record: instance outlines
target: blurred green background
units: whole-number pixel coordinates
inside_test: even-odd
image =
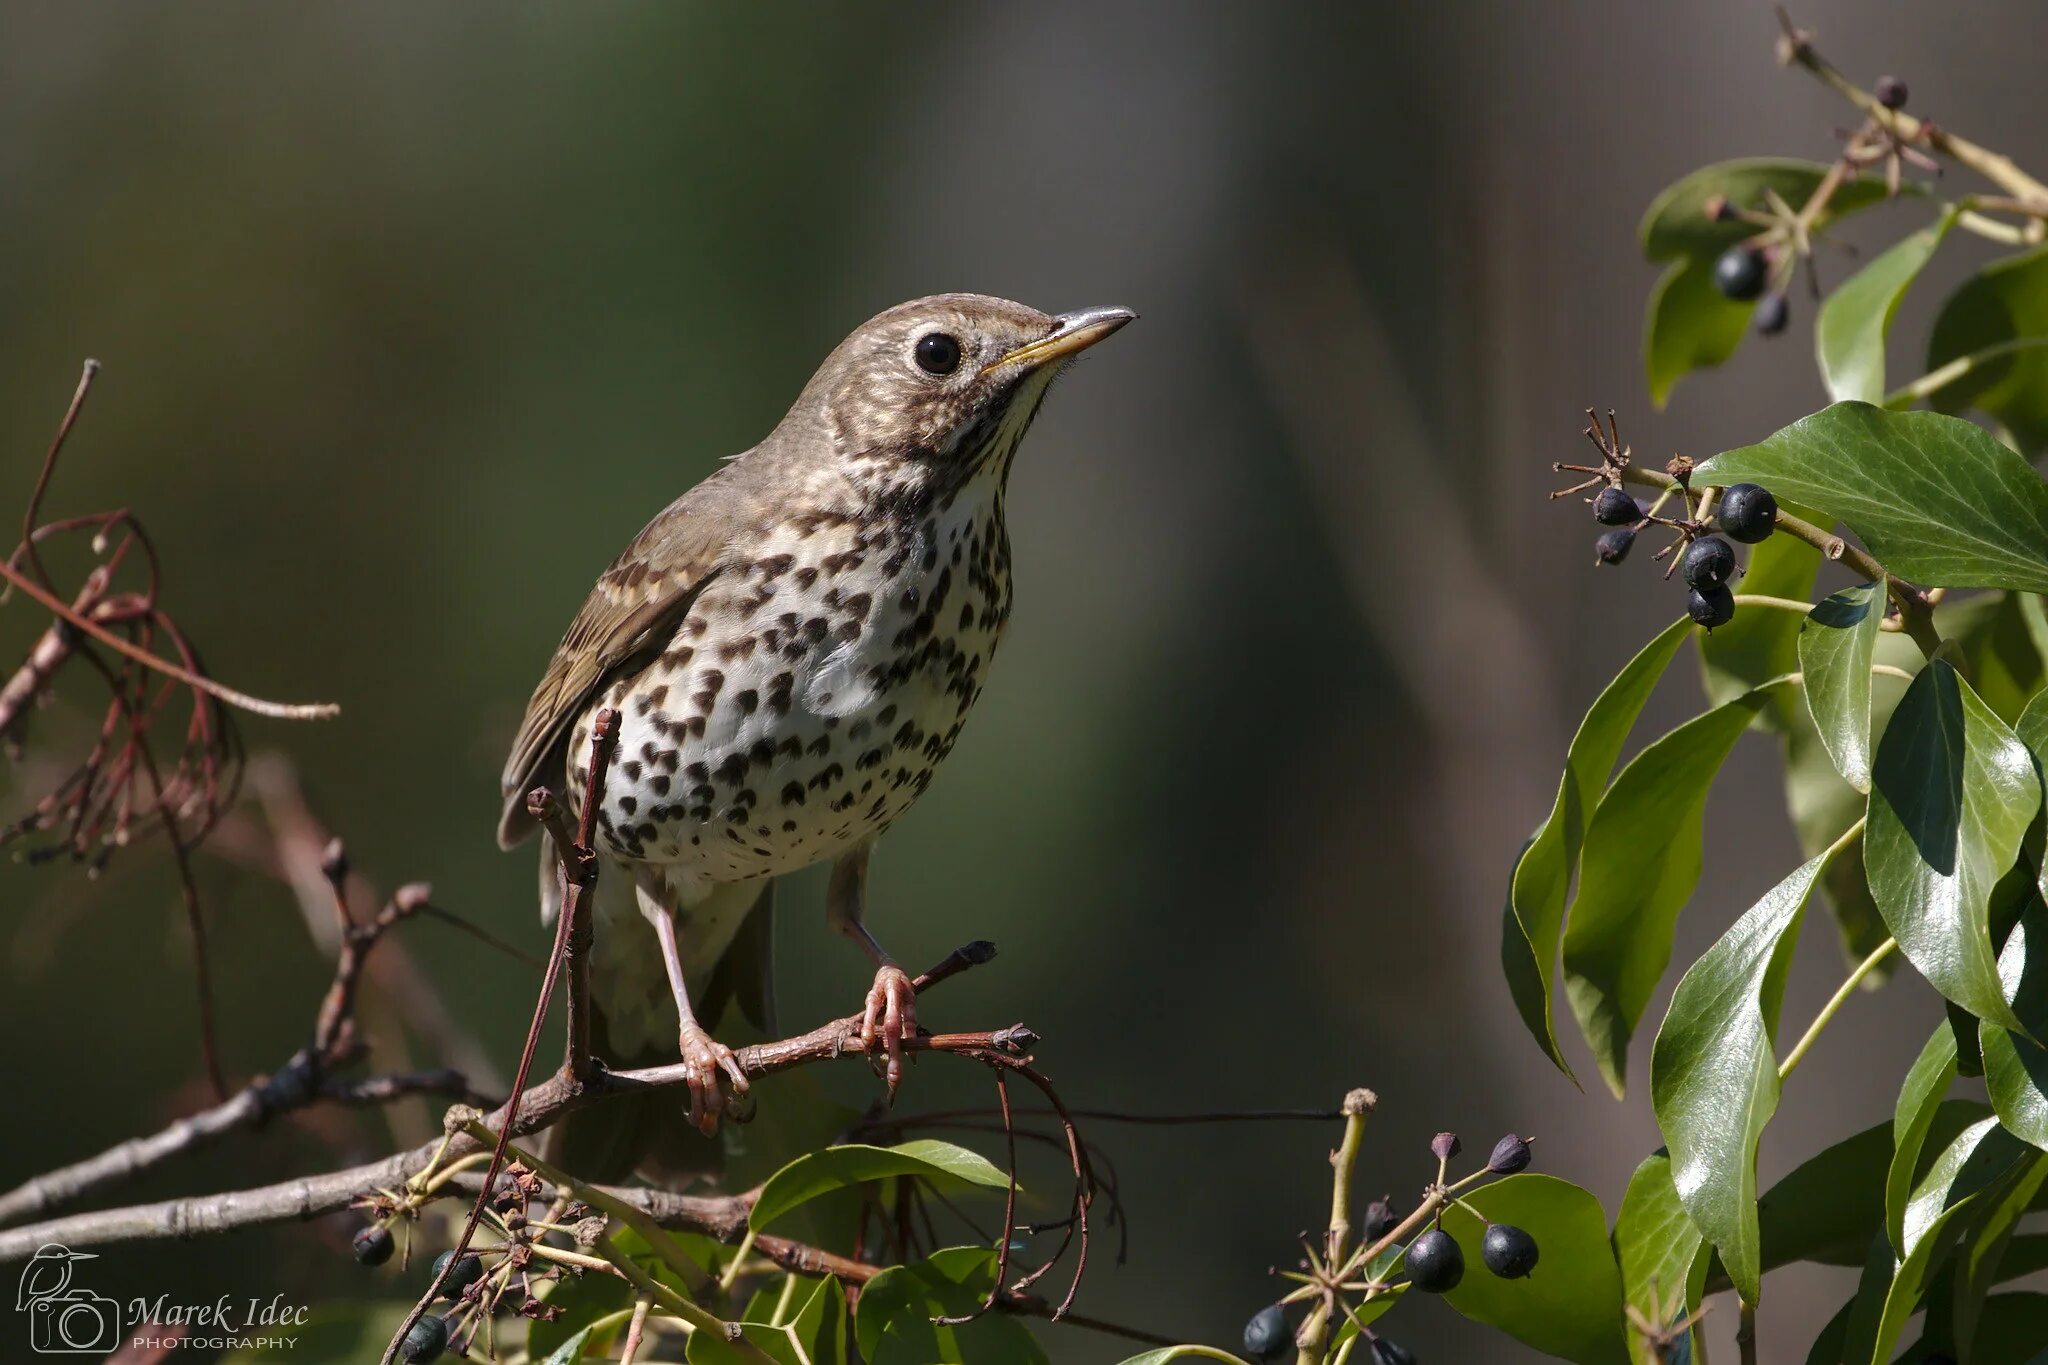
[[[968,937],[996,939],[1003,957],[930,1002],[935,1028],[1032,1024],[1069,1102],[1147,1111],[1333,1103],[1354,1084],[1380,1092],[1363,1182],[1410,1200],[1428,1173],[1427,1134],[1456,1127],[1480,1153],[1508,1128],[1539,1135],[1539,1167],[1588,1184],[1612,1207],[1655,1132],[1646,1105],[1573,1090],[1520,1031],[1497,971],[1498,912],[1511,857],[1547,807],[1566,736],[1601,682],[1681,605],[1645,565],[1594,573],[1589,524],[1541,499],[1588,403],[1613,404],[1640,452],[1710,454],[1820,406],[1801,301],[1791,335],[1682,385],[1669,413],[1649,413],[1635,347],[1647,287],[1633,226],[1657,188],[1704,161],[1745,153],[1828,155],[1843,108],[1772,61],[1764,6],[1027,5],[1023,6],[11,6],[0,17],[0,450],[20,498],[87,354],[107,366],[57,481],[51,511],[136,508],[168,563],[167,601],[225,679],[262,695],[341,702],[335,723],[245,722],[250,748],[287,751],[317,811],[380,884],[430,879],[440,902],[538,950],[530,854],[494,850],[495,773],[532,681],[595,574],[654,510],[770,427],[826,350],[867,315],[908,296],[966,288],[1054,309],[1115,302],[1144,315],[1060,388],[1018,464],[1011,501],[1019,602],[1003,658],[947,771],[878,855],[872,922],[901,957],[925,963]],[[158,849],[89,885],[62,867],[0,870],[0,1054],[18,1113],[0,1128],[0,1186],[163,1123],[198,1100],[188,941]],[[1172,1334],[1230,1344],[1327,1202],[1329,1126],[1093,1127],[1123,1173],[1131,1257],[1094,1260],[1081,1308]],[[1905,75],[1917,108],[2037,165],[2048,157],[2030,60],[2048,16],[1829,2],[1800,9],[1852,76]],[[286,890],[236,864],[201,861],[231,1073],[269,1070],[300,1042],[328,971]],[[93,1268],[110,1295],[411,1293],[349,1262],[344,1219],[181,1246],[118,1247]],[[1834,1029],[1789,1093],[1763,1151],[1764,1179],[1890,1110],[1896,1075],[1936,1014],[1930,994],[1903,982]],[[1709,809],[1709,873],[1679,935],[1687,961],[1793,861],[1769,743],[1750,741]],[[330,1112],[166,1167],[106,1202],[260,1183],[390,1149],[375,1117]],[[533,971],[423,923],[405,941],[452,1016],[508,1070],[532,1002]],[[784,1023],[804,1027],[854,1007],[867,968],[823,923],[815,875],[782,901]],[[1852,1276],[1804,1268],[1774,1279],[1767,1356],[1803,1349]],[[1389,1319],[1425,1360],[1528,1358],[1432,1303]],[[1786,1011],[1805,1018],[1840,976],[1830,926],[1813,917]],[[927,1063],[910,1078],[905,1107],[989,1102],[972,1069]],[[88,721],[80,676],[36,731],[53,746]],[[1055,1360],[1116,1360],[1120,1344],[1053,1328]],[[0,658],[16,658],[40,624],[21,603],[0,614]],[[10,811],[37,793],[36,746],[5,788]],[[1697,700],[1681,679],[1651,719],[1675,721]],[[872,1091],[852,1066],[829,1083],[857,1103]]]

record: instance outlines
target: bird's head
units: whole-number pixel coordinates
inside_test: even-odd
[[[830,451],[822,453],[857,483],[895,487],[922,485],[933,491],[960,484],[981,468],[1003,470],[1054,376],[1075,356],[1135,318],[1131,310],[1107,306],[1054,315],[996,297],[947,293],[901,304],[865,322],[834,350],[811,381],[782,428],[797,439],[822,435]]]

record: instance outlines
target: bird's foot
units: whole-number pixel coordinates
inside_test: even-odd
[[[861,1044],[873,1061],[879,1048],[885,1063],[877,1068],[885,1075],[891,1102],[902,1079],[904,1043],[916,1036],[915,992],[910,976],[903,968],[892,963],[879,968],[865,1001],[861,1029]]]
[[[726,1088],[736,1097],[745,1094],[749,1088],[748,1080],[732,1049],[714,1039],[700,1027],[690,1024],[683,1027],[679,1035],[680,1052],[690,1096],[690,1122],[707,1136],[715,1135],[719,1120],[726,1110]]]

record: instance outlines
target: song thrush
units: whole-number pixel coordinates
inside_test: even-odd
[[[951,293],[898,305],[863,324],[827,358],[774,431],[657,514],[599,579],[536,687],[504,773],[500,844],[510,848],[534,829],[524,794],[536,783],[556,784],[579,806],[595,712],[616,708],[623,728],[596,819],[603,865],[593,913],[592,987],[609,1053],[632,1056],[674,1029],[690,1076],[691,1122],[712,1132],[730,1092],[747,1089],[731,1052],[705,1031],[729,999],[767,1026],[770,893],[774,877],[829,859],[828,922],[863,945],[878,969],[864,1005],[863,1046],[884,1056],[891,1088],[901,1077],[902,1042],[916,1032],[911,980],[863,925],[865,875],[872,844],[923,792],[955,741],[984,681],[1009,612],[1012,584],[1003,497],[1014,454],[1055,375],[1076,355],[1134,318],[1125,308],[1096,308],[1056,316],[992,297]],[[543,834],[543,917],[560,908],[553,853]]]

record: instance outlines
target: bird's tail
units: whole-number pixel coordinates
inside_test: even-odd
[[[715,1175],[723,1168],[723,1137],[707,1138],[689,1123],[687,1098],[678,1087],[623,1095],[569,1115],[548,1131],[543,1151],[549,1160],[586,1180],[615,1184],[635,1175],[670,1188]],[[702,990],[692,992],[695,1012],[707,1031],[716,1031],[735,1011],[765,1036],[772,1036],[775,1018],[772,980],[773,880],[764,882],[750,911]],[[624,1049],[614,1044],[601,996],[593,1003],[592,1050],[608,1068],[625,1069],[674,1063],[676,1052],[642,1045]]]

